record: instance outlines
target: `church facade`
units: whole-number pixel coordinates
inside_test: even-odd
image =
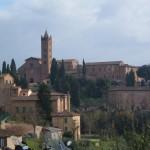
[[[18,69],[18,72],[21,77],[26,77],[27,81],[30,83],[36,83],[44,80],[47,79],[50,73],[51,64],[52,58],[52,37],[48,35],[47,31],[46,30],[44,36],[41,36],[41,58],[29,57],[31,58],[26,59],[24,64]]]

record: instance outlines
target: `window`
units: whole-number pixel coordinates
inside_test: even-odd
[[[26,111],[26,107],[23,107],[22,110],[23,113],[27,112]]]
[[[47,56],[48,55],[44,54],[44,58],[47,58]]]
[[[33,113],[33,111],[32,107],[29,107],[29,113]]]
[[[66,118],[64,118],[64,123],[67,123],[68,121],[68,119]]]
[[[19,107],[16,107],[16,112],[19,113],[20,111]]]
[[[65,127],[65,131],[68,131],[68,129],[69,128]]]
[[[8,80],[6,80],[6,84],[8,84]]]
[[[30,78],[30,83],[34,83],[34,79],[32,78]]]
[[[33,63],[30,63],[30,67],[33,68],[34,64],[33,66]]]
[[[5,147],[5,143],[3,138],[0,138],[0,148],[4,148]]]

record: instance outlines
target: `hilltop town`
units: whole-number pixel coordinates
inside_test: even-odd
[[[19,145],[27,146],[29,142],[23,143],[24,139],[33,139],[30,137],[35,137],[39,140],[42,136],[44,142],[40,141],[43,149],[53,147],[59,149],[68,149],[67,146],[63,142],[63,137],[68,137],[77,142],[87,138],[87,134],[90,136],[95,135],[105,137],[114,137],[114,135],[124,135],[126,131],[131,131],[133,130],[138,133],[149,131],[149,123],[150,101],[149,99],[150,95],[149,76],[147,79],[142,73],[142,66],[132,66],[121,61],[95,62],[85,62],[84,59],[82,64],[74,58],[58,60],[52,56],[52,48],[53,40],[46,30],[44,34],[41,37],[41,58],[37,58],[36,55],[26,59],[24,63],[18,68],[16,68],[14,58],[9,66],[4,60],[0,77],[0,148],[4,149],[4,148],[8,147],[15,150],[16,145],[21,146]],[[100,148],[100,144],[96,142],[95,150]]]

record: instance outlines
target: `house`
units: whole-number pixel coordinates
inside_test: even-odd
[[[0,148],[3,149],[7,147],[13,149],[15,149],[15,145],[19,145],[22,141],[22,135],[16,131],[15,132],[11,130],[6,129],[4,130],[0,129]]]
[[[42,132],[42,133],[44,136],[44,138],[46,141],[51,140],[61,140],[62,139],[62,135],[63,133],[62,129],[51,127],[43,127]]]
[[[80,138],[80,114],[72,112],[69,112],[65,111],[67,112],[57,113],[53,113],[52,116],[52,125],[55,127],[59,128],[63,130],[63,132],[71,132],[73,135],[75,140],[79,140]]]
[[[0,87],[0,108],[2,108],[12,116],[18,120],[23,121],[34,124],[38,121],[41,120],[41,116],[40,114],[42,113],[40,105],[40,101],[38,97],[38,93],[35,91],[34,92],[30,89],[23,89],[20,87],[14,85],[13,82],[5,82],[1,82]],[[76,139],[80,139],[80,115],[75,113],[71,112],[70,107],[70,97],[69,93],[66,94],[53,91],[51,93],[51,106],[53,115],[51,115],[54,125],[52,126],[62,129],[63,132],[68,131],[72,131]],[[66,119],[69,121],[65,123],[65,125],[69,125],[64,128],[64,123],[59,124],[59,121],[53,121],[58,119],[59,117],[61,121],[62,120]],[[3,74],[3,81],[7,75],[10,79],[14,79],[9,75],[5,74],[4,76]]]

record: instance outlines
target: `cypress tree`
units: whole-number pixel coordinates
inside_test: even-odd
[[[7,73],[10,73],[10,68],[8,63],[7,65],[7,69],[6,67]]]
[[[86,76],[86,65],[84,59],[83,60],[82,73],[84,79]]]
[[[2,74],[8,73],[7,72],[7,70],[6,63],[7,62],[3,61],[2,68]]]
[[[71,101],[73,106],[75,107],[79,107],[80,105],[80,87],[78,81],[75,79],[73,79],[71,85],[71,92],[70,90],[71,96]]]
[[[19,81],[19,87],[20,85],[22,89],[27,89],[28,87],[28,82],[25,76],[23,77],[21,77]]]
[[[62,60],[61,65],[59,69],[59,78],[63,78],[64,80],[65,76],[65,73],[64,60]]]
[[[10,69],[11,73],[15,76],[17,71],[16,70],[16,64],[14,59],[12,59],[11,62]]]
[[[136,86],[135,85],[135,74],[133,70],[131,70],[126,76],[126,85],[130,87]]]
[[[58,73],[54,87],[56,87],[56,90],[60,92],[64,92],[65,76],[65,72],[64,61],[63,59],[59,68]]]
[[[51,121],[51,110],[52,112],[51,107],[51,93],[50,89],[46,84],[42,83],[43,84],[40,84],[38,92],[38,97],[40,101],[39,100],[40,104],[39,102],[41,109],[42,107],[42,111],[45,113],[43,114],[47,117],[44,119]]]
[[[55,58],[53,58],[52,61],[51,72],[50,77],[51,83],[53,86],[56,80],[58,71],[58,67],[57,62]]]

